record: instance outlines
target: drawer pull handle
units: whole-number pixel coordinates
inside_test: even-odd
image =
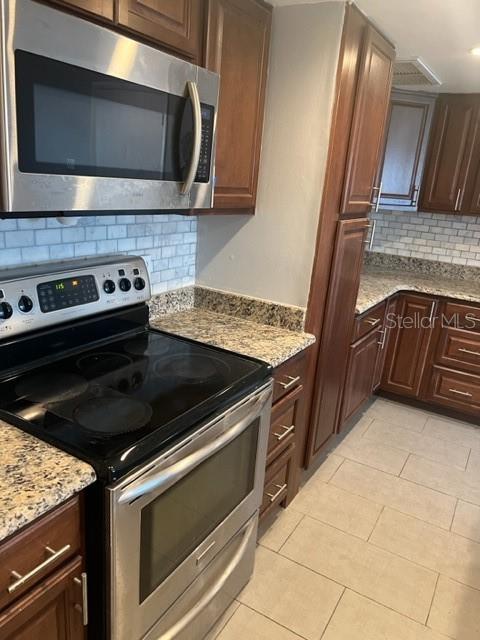
[[[368,318],[364,320],[364,322],[369,324],[372,326],[374,326],[381,322],[381,319],[379,318]]]
[[[300,381],[301,377],[299,376],[294,377],[287,375],[288,376],[284,376],[290,380],[288,382],[276,381],[279,385],[283,387],[284,391],[289,389],[295,385]]]
[[[458,351],[464,353],[471,355],[480,356],[480,351],[476,351],[464,348],[459,348]]]
[[[274,431],[274,436],[276,437],[279,442],[286,438],[287,436],[295,430],[295,424],[292,424],[292,425],[288,427],[284,425],[280,425],[279,424],[280,428],[284,429],[283,433],[275,433]]]
[[[196,559],[196,565],[200,564],[203,559],[208,553],[216,544],[216,540],[213,540],[202,552]]]
[[[57,561],[62,556],[70,550],[71,545],[67,544],[59,550],[55,551],[49,547],[45,547],[46,552],[51,555],[48,558],[24,575],[22,575],[15,571],[11,572],[12,576],[17,579],[7,589],[9,594],[13,593],[49,566]]]
[[[271,503],[275,502],[276,499],[286,490],[287,486],[286,482],[285,484],[281,485],[275,484],[274,486],[279,490],[273,494],[269,493],[266,493],[267,497],[269,497]]]
[[[452,393],[466,397],[472,398],[473,396],[474,395],[468,392],[462,391],[452,388],[451,388],[448,390]]]
[[[82,571],[81,578],[75,577],[74,579],[74,583],[82,587],[82,605],[76,604],[75,609],[79,611],[82,615],[83,626],[88,626],[88,591],[87,574]]]

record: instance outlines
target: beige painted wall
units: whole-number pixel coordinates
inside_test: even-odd
[[[276,8],[274,12],[264,131],[256,215],[252,217],[242,216],[200,216],[198,224],[197,267],[197,284],[299,306],[307,304],[327,155],[336,73],[344,14],[344,3],[328,2],[315,5],[310,4]]]

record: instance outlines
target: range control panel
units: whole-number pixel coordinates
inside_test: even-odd
[[[145,263],[141,257],[131,256],[109,256],[101,259],[55,263],[29,268],[11,269],[0,274],[0,339],[43,328],[112,310],[116,307],[123,307],[145,302],[150,298],[151,293],[148,273]]]

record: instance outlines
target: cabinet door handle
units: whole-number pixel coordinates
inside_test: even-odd
[[[286,438],[287,436],[295,430],[295,424],[292,424],[292,425],[288,427],[283,425],[278,425],[284,430],[283,432],[279,434],[274,432],[274,436],[276,437],[279,442]]]
[[[434,316],[436,308],[437,302],[435,301],[433,301],[429,318],[429,325],[432,325],[434,321]]]
[[[371,229],[370,239],[364,241],[364,242],[367,246],[369,251],[372,251],[376,230],[377,221],[373,219],[372,224],[368,225],[366,227]]]
[[[458,351],[463,353],[476,356],[480,356],[480,351],[476,351],[465,348],[459,348]]]
[[[474,395],[468,392],[462,391],[452,388],[451,388],[448,390],[452,393],[466,397],[472,398],[473,396]]]
[[[372,190],[373,192],[377,191],[378,193],[377,197],[375,201],[371,201],[370,204],[373,207],[375,207],[375,212],[378,212],[379,208],[383,185],[383,180],[378,187],[373,185]]]
[[[381,320],[380,318],[368,318],[363,321],[373,326],[375,326],[382,321]]]
[[[416,186],[413,191],[413,195],[412,199],[411,206],[416,206],[418,202],[419,187],[417,186]]]
[[[88,589],[87,574],[83,571],[80,578],[74,577],[74,583],[82,587],[82,605],[75,605],[75,609],[82,613],[82,618],[83,626],[88,626]]]
[[[379,333],[383,335],[382,336],[381,340],[376,343],[379,344],[382,350],[384,349],[386,341],[386,337],[387,333],[386,329],[381,329],[383,330],[379,330]]]
[[[71,546],[69,543],[57,551],[56,551],[49,547],[45,547],[46,552],[49,554],[49,557],[26,574],[22,575],[15,571],[11,571],[12,576],[17,579],[12,584],[8,586],[8,593],[11,594],[35,577],[45,569],[56,561],[70,550]]]
[[[267,497],[269,497],[271,503],[272,503],[284,492],[287,487],[286,483],[282,485],[275,484],[274,486],[279,490],[273,494],[269,493],[266,493]]]
[[[457,194],[456,200],[455,202],[455,206],[454,210],[457,211],[459,210],[460,198],[461,198],[462,190],[463,189],[459,188]]]
[[[276,383],[283,387],[284,391],[289,389],[299,382],[301,378],[300,376],[293,377],[288,375],[284,376],[289,379],[289,382],[276,381]]]

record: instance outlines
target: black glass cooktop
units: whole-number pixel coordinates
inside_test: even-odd
[[[0,415],[37,436],[91,463],[101,478],[113,480],[148,458],[210,414],[223,408],[237,397],[261,383],[271,372],[267,364],[150,329],[140,333],[102,344],[93,349],[50,362],[4,380],[0,384]]]

